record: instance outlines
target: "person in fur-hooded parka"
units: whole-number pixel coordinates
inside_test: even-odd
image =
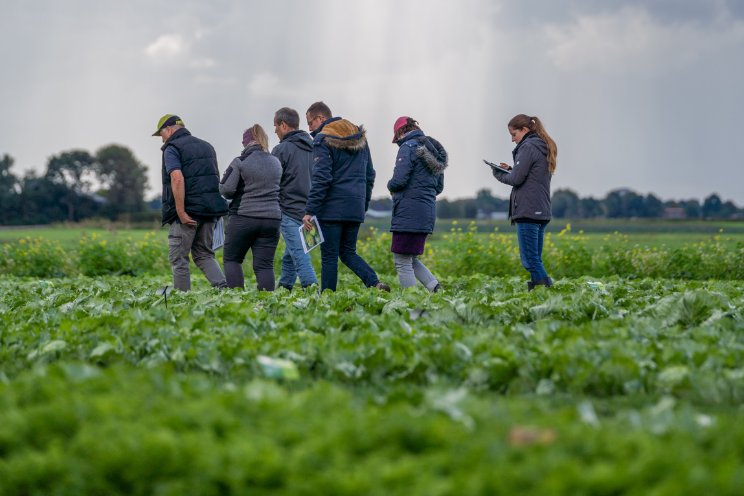
[[[436,216],[436,196],[444,190],[444,171],[448,164],[447,152],[438,141],[425,135],[414,119],[404,116],[395,121],[393,142],[399,145],[393,176],[387,185],[393,199],[393,210],[391,224],[393,235],[391,250],[394,254],[394,261],[402,288],[415,286],[417,280],[423,284],[428,290],[434,292],[439,289],[439,282],[417,258],[423,254],[427,235],[433,232]]]
[[[448,164],[447,152],[438,141],[425,135],[414,122],[410,124],[405,124],[398,130],[394,131],[396,135],[394,141],[400,147],[397,156],[393,176],[386,186],[392,195],[394,204],[391,232],[408,232],[433,233],[436,216],[435,202],[438,195],[444,190],[444,172]]]

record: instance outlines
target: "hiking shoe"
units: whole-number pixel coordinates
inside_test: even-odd
[[[437,285],[430,291],[433,293],[437,293],[441,291],[442,289],[440,284],[438,282]]]
[[[373,287],[382,291],[389,292],[391,291],[391,288],[386,284],[380,281],[378,281]]]
[[[527,284],[528,292],[533,290],[535,287],[535,282],[531,281],[528,281]]]

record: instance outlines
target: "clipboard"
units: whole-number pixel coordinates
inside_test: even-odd
[[[319,224],[317,220],[316,216],[312,216],[310,220],[313,225],[313,231],[306,231],[303,223],[299,227],[299,233],[302,246],[305,253],[308,253],[325,241]]]

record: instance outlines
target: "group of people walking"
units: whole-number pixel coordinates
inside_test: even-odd
[[[313,230],[316,222],[322,232],[320,289],[336,291],[339,258],[368,287],[390,292],[390,288],[356,251],[357,237],[369,205],[376,174],[363,127],[334,115],[324,102],[314,102],[305,113],[309,133],[301,129],[298,111],[284,106],[274,114],[274,131],[281,142],[269,152],[267,134],[258,123],[243,131],[241,153],[231,162],[220,179],[214,147],[189,133],[179,116],[167,114],[160,119],[154,135],[162,137],[163,165],[162,223],[170,224],[168,240],[174,287],[187,292],[190,288],[189,254],[213,287],[244,287],[242,262],[250,249],[258,290],[272,291],[275,287],[274,259],[280,233],[285,243],[278,286],[291,290],[299,279],[302,288],[319,283],[309,255],[303,249],[300,229]],[[402,289],[421,284],[432,292],[440,291],[440,283],[418,257],[423,254],[427,236],[433,232],[436,216],[436,198],[443,190],[448,154],[440,142],[424,133],[415,119],[404,115],[393,123],[393,142],[399,146],[393,175],[386,185],[393,198],[391,253]],[[507,126],[515,144],[513,169],[508,173],[493,171],[498,180],[513,187],[510,203],[510,217],[517,226],[521,262],[532,276],[527,288],[553,285],[542,264],[542,241],[546,224],[550,221],[550,177],[555,169],[556,146],[537,117],[519,115]],[[224,274],[217,263],[212,246],[215,222],[227,215],[223,260]]]

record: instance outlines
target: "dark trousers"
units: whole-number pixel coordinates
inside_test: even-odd
[[[337,286],[338,258],[360,278],[367,287],[373,286],[379,282],[377,275],[364,259],[356,253],[356,245],[360,223],[352,222],[332,222],[318,220],[325,241],[320,245],[322,262],[321,271],[321,291],[327,289],[335,291]]]
[[[227,286],[231,288],[244,287],[244,280],[242,264],[249,248],[252,252],[253,260],[253,270],[256,277],[258,290],[274,291],[274,280],[273,261],[279,238],[280,219],[272,219],[248,217],[239,215],[229,215],[226,231],[223,259]]]

